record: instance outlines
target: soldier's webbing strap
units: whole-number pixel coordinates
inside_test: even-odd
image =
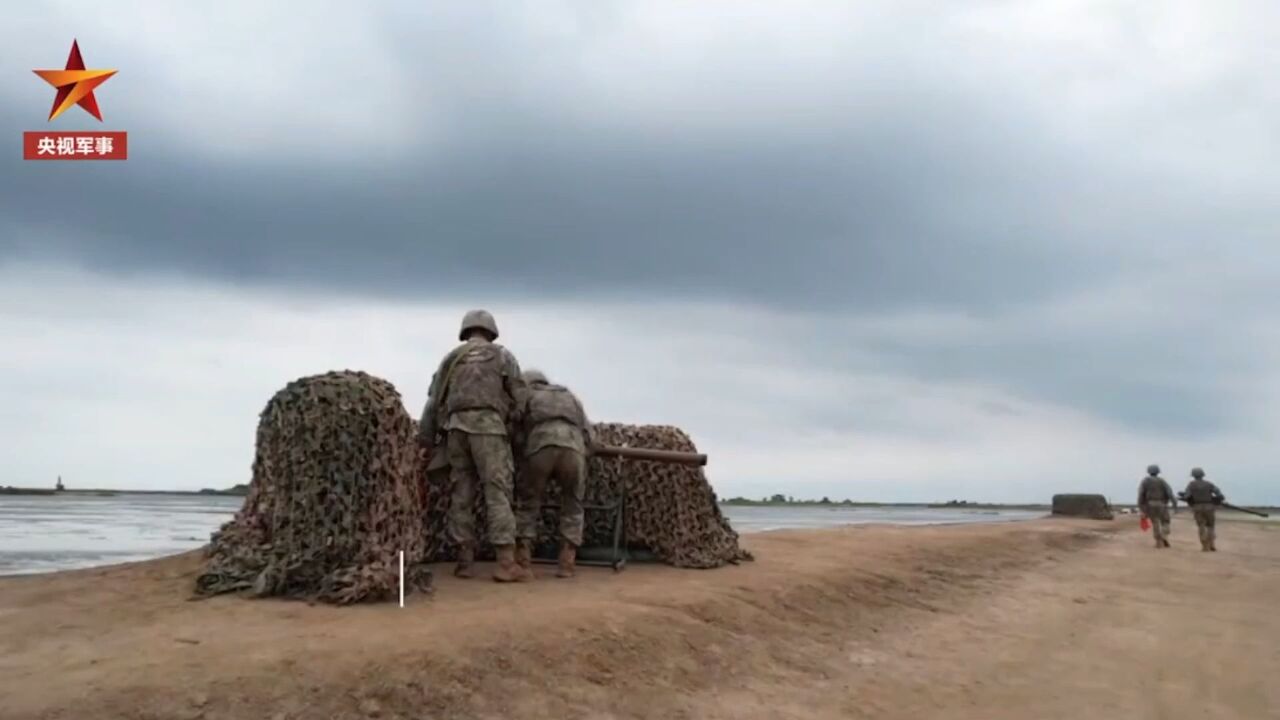
[[[441,395],[437,402],[435,409],[435,413],[437,416],[437,432],[444,432],[443,423],[439,421],[439,416],[444,410],[450,386],[450,382],[455,369],[461,358],[465,353],[460,351],[461,347],[449,365],[441,386]]]

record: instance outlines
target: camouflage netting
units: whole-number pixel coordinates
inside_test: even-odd
[[[1097,494],[1059,494],[1052,497],[1052,514],[1106,520],[1114,519],[1109,504],[1104,496]]]
[[[678,567],[712,568],[753,558],[738,546],[738,536],[722,514],[715,495],[701,467],[616,458],[590,458],[585,502],[589,505],[611,503],[625,488],[626,498],[625,532],[629,547],[652,551],[660,560]],[[686,433],[676,427],[604,423],[594,425],[598,444],[691,452],[697,449]],[[426,519],[434,560],[453,560],[457,549],[446,538],[445,521],[451,487],[446,467],[430,471],[431,503]],[[584,546],[612,546],[613,529],[605,513],[587,511]],[[545,512],[538,542],[540,546],[554,546],[557,542],[555,513]],[[476,529],[486,528],[483,503],[476,502]],[[544,501],[555,503],[559,490],[552,481]],[[492,548],[480,548],[478,557],[492,557]]]
[[[431,573],[422,564],[426,551],[422,521],[424,486],[419,482],[420,454],[414,439],[414,423],[405,410],[399,394],[389,382],[361,372],[345,371],[303,378],[290,383],[269,401],[259,417],[251,486],[240,512],[212,536],[204,573],[197,578],[196,591],[200,596],[250,589],[255,595],[306,598],[339,604],[390,599],[399,595],[398,551],[405,551],[406,589],[429,590]]]

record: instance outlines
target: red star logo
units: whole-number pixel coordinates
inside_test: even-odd
[[[86,70],[77,42],[74,40],[65,68],[61,70],[36,70],[32,71],[58,90],[49,117],[50,121],[73,105],[78,105],[102,122],[102,117],[95,98],[92,91],[114,74],[117,70]]]

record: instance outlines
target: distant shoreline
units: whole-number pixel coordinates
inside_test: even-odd
[[[995,503],[961,502],[928,503],[918,502],[870,502],[845,500],[828,502],[808,500],[774,501],[751,500],[742,498],[732,498],[720,501],[720,505],[735,507],[750,507],[785,508],[789,507],[820,508],[902,508],[963,510],[968,509],[991,510],[1008,510],[1051,511],[1052,505],[1048,503]],[[1280,512],[1280,506],[1256,505],[1242,505],[1243,508],[1266,512]],[[1112,503],[1112,510],[1132,509],[1136,506],[1126,503]],[[1188,506],[1179,502],[1178,510],[1185,510]]]
[[[896,508],[959,509],[1045,510],[1051,509],[1049,504],[1033,504],[967,503],[963,504],[931,503],[843,501],[825,503],[818,501],[765,502],[734,498],[720,501],[722,506],[743,507],[767,507]],[[222,490],[205,489],[196,491],[168,490],[73,489],[55,490],[43,488],[26,488],[0,487],[0,495],[86,495],[99,496],[122,495],[208,496],[243,496],[247,494],[247,487]]]
[[[72,489],[56,490],[44,488],[28,488],[5,486],[0,488],[0,495],[21,496],[72,496],[77,495],[86,496],[145,495],[180,496],[235,496],[242,497],[246,495],[248,491],[247,486],[223,490],[205,489],[194,491],[170,490],[127,490],[105,489]]]
[[[733,498],[720,501],[720,505],[734,507],[766,507],[770,508],[783,507],[828,508],[832,509],[843,508],[908,508],[931,509],[979,509],[1002,510],[1051,510],[1050,504],[1002,503],[934,503],[912,502],[874,502],[845,500],[827,502],[807,500],[778,501],[759,501]]]
[[[751,500],[739,497],[719,501],[720,506],[735,507],[797,508],[910,508],[921,509],[1050,511],[1053,507],[1047,503],[994,503],[960,502],[929,503],[921,502],[878,502],[843,500],[839,501],[803,500],[775,501]],[[248,494],[248,485],[239,485],[228,489],[172,490],[80,489],[55,490],[48,488],[32,488],[0,486],[0,496],[116,496],[120,495],[149,496],[220,496],[243,497]],[[1280,506],[1256,505],[1241,505],[1248,509],[1266,512],[1280,512]],[[1133,508],[1127,504],[1114,504],[1112,508]]]

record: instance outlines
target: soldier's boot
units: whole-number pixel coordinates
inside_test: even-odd
[[[556,574],[556,578],[572,578],[575,574],[576,546],[568,541],[563,541],[558,556],[558,566]]]
[[[514,544],[495,546],[497,564],[492,577],[497,582],[526,582],[533,579],[531,574],[517,563],[515,559],[515,548]]]
[[[515,560],[518,565],[533,577],[535,577],[532,566],[532,540],[522,538],[517,541],[515,552]]]
[[[474,577],[473,565],[474,561],[474,545],[469,543],[464,543],[459,546],[457,563],[453,572],[454,576],[463,579],[469,579]]]

